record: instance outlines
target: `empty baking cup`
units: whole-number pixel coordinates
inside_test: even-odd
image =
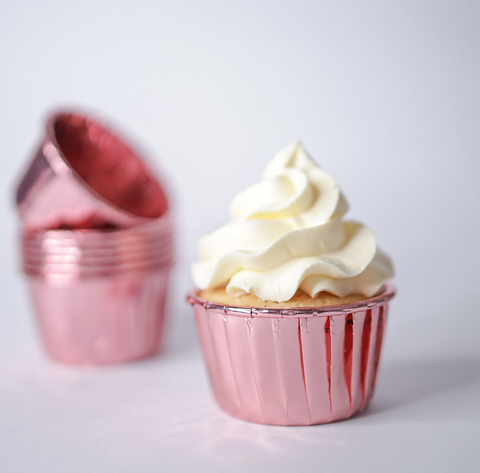
[[[59,112],[51,115],[46,124],[45,135],[27,171],[18,188],[16,201],[24,228],[56,228],[60,225],[78,228],[81,222],[106,222],[109,226],[130,227],[156,219],[167,211],[168,205],[164,191],[139,155],[126,143],[92,116],[69,112]],[[98,228],[98,224],[93,223],[93,228]]]
[[[304,425],[321,424],[348,418],[363,411],[373,397],[389,301],[395,296],[395,287],[386,282],[380,295],[364,301],[343,305],[314,308],[271,309],[225,306],[200,299],[196,290],[187,295],[188,302],[193,306],[198,332],[214,395],[220,407],[229,414],[240,419],[263,424],[286,425]]]
[[[171,265],[164,263],[140,268],[126,268],[118,267],[111,271],[105,268],[93,274],[88,274],[72,267],[66,275],[56,270],[45,270],[39,274],[28,272],[27,279],[34,309],[46,351],[54,359],[64,363],[93,365],[131,361],[154,355],[159,349],[165,318],[165,306]]]
[[[158,351],[163,330],[169,277],[173,261],[173,227],[167,199],[160,184],[138,155],[118,137],[90,118],[71,113],[57,113],[48,120],[45,137],[18,189],[17,202],[21,219],[20,238],[21,267],[26,276],[34,310],[46,351],[54,360],[75,364],[102,364],[129,361],[153,355]]]

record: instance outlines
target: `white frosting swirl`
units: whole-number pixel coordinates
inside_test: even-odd
[[[393,267],[388,257],[377,248],[375,236],[369,228],[357,222],[341,220],[348,209],[346,201],[332,177],[314,163],[299,143],[294,143],[287,148],[279,152],[267,166],[260,182],[239,193],[234,199],[230,207],[231,222],[209,235],[202,238],[199,243],[199,261],[192,266],[193,278],[198,287],[203,289],[225,285],[228,293],[233,296],[251,293],[262,299],[280,302],[289,300],[299,288],[314,298],[322,290],[342,297],[356,292],[369,297],[375,295],[385,281],[393,276]]]

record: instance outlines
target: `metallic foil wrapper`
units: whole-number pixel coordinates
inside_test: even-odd
[[[81,228],[97,228],[102,225],[130,227],[151,221],[161,216],[168,208],[167,198],[158,181],[137,153],[119,137],[92,116],[68,112],[59,112],[51,115],[46,124],[45,135],[33,159],[18,188],[16,200],[23,227],[28,229],[68,227]]]
[[[187,300],[193,307],[199,336],[214,395],[220,407],[234,417],[257,423],[279,425],[308,425],[326,423],[347,418],[363,411],[373,396],[389,302],[396,293],[392,283],[386,283],[381,294],[368,300],[350,304],[315,308],[269,309],[224,306],[200,299],[195,291],[187,295]]]
[[[166,295],[168,286],[169,268],[165,267],[154,270],[133,272],[124,271],[115,275],[101,276],[67,280],[41,276],[28,276],[28,283],[39,327],[47,353],[54,359],[65,363],[80,364],[102,364],[129,361],[153,355],[157,352],[164,324]]]
[[[161,185],[137,154],[118,137],[93,118],[74,113],[61,112],[51,116],[47,123],[45,136],[18,189],[17,204],[21,219],[20,238],[21,266],[27,278],[35,312],[46,350],[54,359],[67,363],[98,364],[128,361],[152,355],[158,350],[165,318],[165,305],[169,276],[173,261],[173,227],[167,199]]]

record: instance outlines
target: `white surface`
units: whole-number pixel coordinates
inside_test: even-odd
[[[378,389],[373,405],[362,415],[344,422],[312,427],[275,427],[246,423],[229,417],[218,409],[211,398],[199,353],[195,350],[182,349],[151,360],[126,366],[97,369],[76,369],[53,364],[42,359],[37,352],[25,347],[18,347],[3,358],[0,368],[4,374],[0,396],[2,411],[2,463],[6,472],[131,472],[186,471],[210,472],[235,471],[308,471],[403,472],[407,471],[478,472],[478,429],[480,418],[478,407],[480,362],[460,358],[442,363],[440,359],[385,362],[380,375]]]
[[[29,2],[0,2],[0,143],[2,199],[0,205],[2,223],[0,281],[3,296],[0,337],[0,472],[52,472],[263,471],[274,466],[277,471],[367,472],[386,471],[477,472],[480,468],[480,361],[478,301],[480,133],[480,67],[480,8],[477,2],[221,2],[207,1],[145,2]],[[370,409],[358,418],[330,425],[305,428],[268,427],[240,422],[220,413],[212,400],[196,343],[192,318],[181,296],[191,284],[188,269],[198,237],[226,222],[227,204],[238,190],[255,181],[273,153],[298,137],[313,156],[339,182],[350,203],[349,217],[360,219],[375,230],[378,240],[396,262],[399,294],[392,307],[377,393]],[[147,146],[165,171],[174,195],[179,234],[177,270],[170,298],[170,316],[165,353],[151,361],[99,369],[78,369],[51,364],[41,354],[21,278],[16,270],[15,217],[11,198],[13,185],[41,133],[41,120],[47,109],[62,103],[79,104],[102,111]]]

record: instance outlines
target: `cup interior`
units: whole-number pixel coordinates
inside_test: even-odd
[[[87,186],[102,198],[114,206],[138,217],[147,218],[158,218],[168,210],[168,203],[165,195],[158,181],[154,178],[138,155],[125,143],[99,123],[94,120],[75,113],[58,113],[51,119],[48,126],[50,138],[56,145],[66,163]]]

